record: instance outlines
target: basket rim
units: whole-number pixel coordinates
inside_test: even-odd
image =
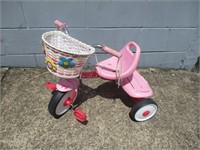
[[[68,35],[67,35],[64,33],[60,31],[55,31],[57,30],[53,31],[50,31],[43,33],[41,38],[43,42],[44,40],[45,44],[47,44],[53,48],[61,52],[62,52],[73,55],[87,56],[93,54],[95,52],[95,48],[94,48],[91,46],[76,39]],[[67,50],[67,52],[60,49],[54,46],[48,42],[46,41],[45,36],[53,33],[57,33],[61,34],[66,37],[71,38],[73,41],[80,42],[78,43],[82,44],[92,50],[91,51],[91,52],[86,54],[82,53],[82,55],[80,52],[80,54],[68,52]]]

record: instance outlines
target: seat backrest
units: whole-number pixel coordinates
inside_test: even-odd
[[[121,78],[126,78],[130,76],[136,69],[139,61],[140,55],[140,48],[136,43],[132,41],[132,42],[127,43],[120,52],[122,54],[121,59],[122,63],[121,61],[122,67],[121,65],[122,69]],[[136,49],[135,53],[132,52],[130,48],[132,47],[133,45]]]

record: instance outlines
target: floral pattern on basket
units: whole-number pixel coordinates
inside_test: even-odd
[[[74,67],[76,64],[76,63],[72,61],[74,60],[70,57],[68,58],[62,57],[60,57],[58,64],[60,66],[64,68]]]
[[[52,70],[54,72],[56,72],[57,68],[54,62],[50,57],[46,57],[46,59],[45,63],[47,64],[48,68]]]

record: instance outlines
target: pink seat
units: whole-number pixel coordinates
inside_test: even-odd
[[[113,56],[110,58],[101,62],[97,63],[96,68],[97,72],[99,76],[105,79],[112,80],[117,80],[118,76],[117,74],[120,72],[116,71],[117,69],[117,64],[120,65],[121,65],[121,73],[120,77],[123,79],[128,77],[131,76],[136,69],[139,61],[140,55],[140,47],[134,42],[129,42],[124,46],[120,52],[122,54],[120,59],[121,63],[118,64],[118,58],[114,56]],[[136,51],[134,54],[130,49],[133,45],[136,49]],[[119,67],[118,68],[119,70]]]

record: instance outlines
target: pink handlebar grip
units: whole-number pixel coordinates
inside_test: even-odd
[[[115,50],[108,47],[104,45],[102,49],[104,51],[110,54],[119,58],[121,57],[121,53]]]
[[[59,29],[63,30],[67,27],[66,23],[62,23],[61,21],[57,20],[55,20],[54,23],[57,27]]]

